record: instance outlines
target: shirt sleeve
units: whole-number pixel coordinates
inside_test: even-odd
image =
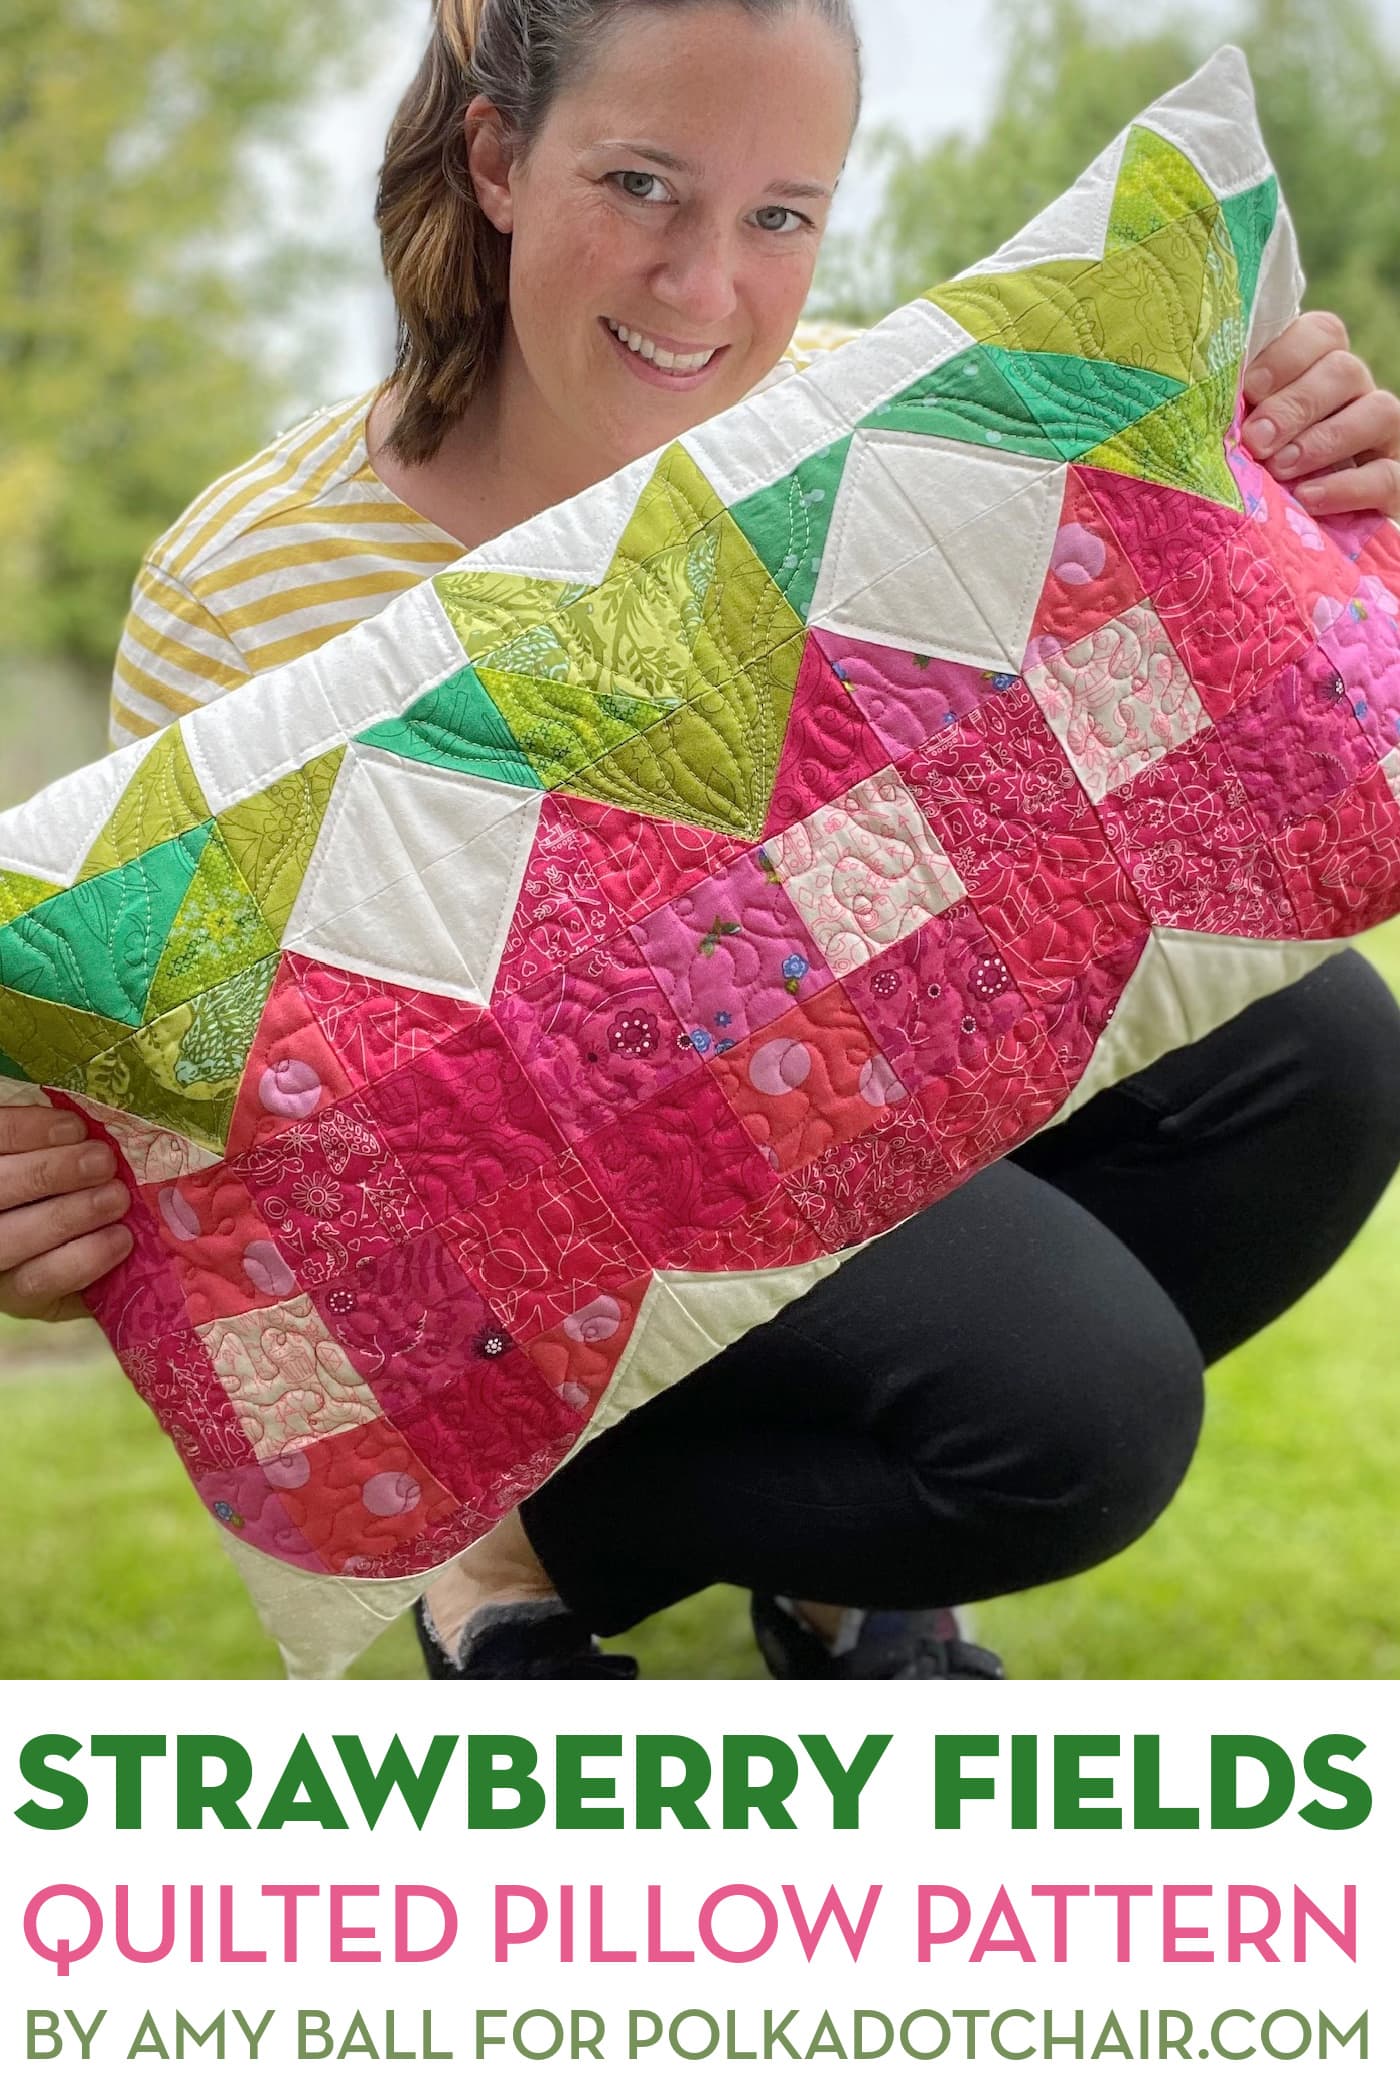
[[[253,674],[242,653],[189,585],[148,558],[138,572],[115,660],[109,708],[108,743],[113,750],[164,729],[177,718],[247,681]]]

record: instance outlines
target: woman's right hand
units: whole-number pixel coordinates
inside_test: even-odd
[[[53,1322],[86,1316],[88,1310],[78,1293],[110,1270],[132,1250],[132,1234],[119,1221],[131,1202],[128,1190],[116,1176],[117,1156],[109,1143],[89,1140],[83,1122],[71,1113],[44,1107],[0,1107],[0,1314]]]

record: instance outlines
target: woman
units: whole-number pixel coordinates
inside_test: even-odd
[[[1119,1551],[1156,1519],[1187,1469],[1200,1423],[1203,1368],[1275,1318],[1337,1260],[1400,1165],[1400,1010],[1368,963],[1348,952],[1041,1133],[588,1447],[433,1584],[418,1623],[434,1676],[624,1674],[635,1667],[595,1643],[716,1580],[752,1588],[756,1633],[775,1675],[1000,1675],[997,1659],[962,1642],[946,1605],[1064,1577]],[[147,557],[117,663],[113,729],[124,740],[323,641],[436,569],[736,402],[782,370],[860,107],[859,46],[844,0],[438,0],[432,45],[391,129],[376,212],[401,322],[395,374],[373,397],[322,411],[198,499]],[[1400,505],[1400,403],[1376,390],[1331,315],[1299,320],[1248,374],[1250,443],[1287,475],[1320,474],[1314,510]],[[10,1110],[0,1133],[0,1309],[56,1319],[83,1310],[75,1294],[123,1257],[128,1241],[107,1147],[70,1143],[61,1115]]]

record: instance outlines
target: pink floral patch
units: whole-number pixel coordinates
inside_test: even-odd
[[[566,1139],[573,1143],[695,1069],[700,1053],[693,1048],[635,938],[629,933],[608,954],[600,951],[578,964],[550,971],[527,989],[498,1002],[494,1010],[504,1037],[550,1109]]]

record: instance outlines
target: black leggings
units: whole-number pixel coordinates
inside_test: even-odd
[[[1374,1209],[1400,1164],[1400,1007],[1371,963],[1350,949],[1090,1102],[856,1255],[807,1294],[588,1445],[520,1508],[527,1535],[562,1598],[597,1633],[609,1635],[716,1581],[850,1606],[930,1607],[1008,1593],[1075,1574],[1121,1551],[1155,1522],[1184,1478],[1201,1428],[1204,1368],[1278,1318],[1332,1266]]]

